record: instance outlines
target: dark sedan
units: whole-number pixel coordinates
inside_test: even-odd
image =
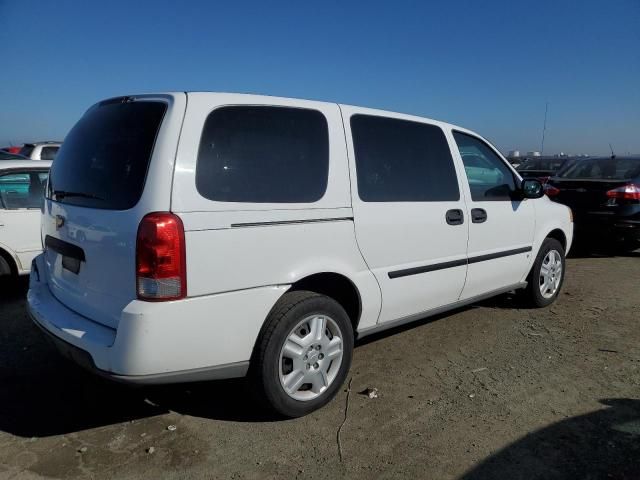
[[[608,157],[583,159],[562,170],[555,176],[550,178],[545,187],[546,194],[553,200],[568,206],[573,210],[576,240],[605,240],[620,249],[630,251],[640,248],[640,157]]]

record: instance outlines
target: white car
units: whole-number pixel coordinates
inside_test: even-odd
[[[104,376],[128,382],[161,383],[249,376],[259,397],[278,414],[291,417],[303,415],[325,404],[336,394],[348,372],[356,338],[519,288],[532,306],[548,306],[558,295],[564,275],[564,257],[572,242],[573,225],[570,209],[547,199],[538,180],[524,181],[495,148],[477,134],[446,123],[413,116],[344,105],[275,97],[214,93],[166,93],[113,98],[92,106],[68,135],[51,171],[41,228],[45,250],[34,263],[28,296],[30,315],[68,357]],[[465,173],[465,157],[483,157],[489,172],[476,165]]]
[[[45,142],[27,143],[23,145],[19,152],[19,154],[32,160],[46,160],[53,161],[58,151],[61,146],[61,142],[47,141]]]
[[[51,162],[43,161],[36,164],[28,160],[5,160],[0,163],[0,276],[29,274],[31,267],[31,263],[34,257],[43,251],[40,234],[41,210],[44,201],[43,194]]]

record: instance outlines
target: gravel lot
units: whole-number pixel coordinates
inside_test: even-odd
[[[26,282],[0,288],[0,479],[9,478],[319,478],[335,478],[532,479],[640,479],[640,252],[624,257],[585,257],[568,259],[566,284],[557,303],[544,310],[521,309],[508,295],[369,339],[356,348],[349,394],[346,388],[329,406],[303,419],[275,422],[249,401],[244,381],[136,389],[97,379],[58,357],[29,320],[25,311]],[[358,393],[371,386],[378,389],[379,397],[372,399]],[[336,436],[348,410],[340,436],[342,458]]]

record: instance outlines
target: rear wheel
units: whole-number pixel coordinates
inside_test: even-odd
[[[563,246],[558,240],[551,238],[546,238],[542,244],[530,273],[527,279],[528,284],[524,292],[523,298],[528,305],[538,308],[545,307],[554,302],[560,291],[564,279],[565,265],[565,255]]]
[[[257,392],[271,409],[284,417],[297,417],[308,414],[326,404],[334,397],[346,378],[351,362],[353,346],[353,331],[350,320],[343,307],[330,297],[307,291],[295,291],[286,294],[279,300],[267,319],[257,344],[252,363],[252,379]]]
[[[3,250],[0,249],[0,279],[12,279],[18,276],[17,267],[15,263],[9,254]]]

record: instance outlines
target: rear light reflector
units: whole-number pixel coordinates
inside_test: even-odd
[[[547,183],[544,186],[544,190],[546,195],[550,197],[552,197],[557,196],[560,192],[560,190],[552,185],[551,185]]]
[[[139,299],[149,301],[163,301],[180,299],[186,297],[186,262],[184,228],[181,219],[173,214],[166,212],[155,212],[147,215],[142,219],[138,228],[136,247],[136,281],[137,295]]]
[[[608,198],[611,198],[627,200],[640,200],[640,185],[630,183],[615,189],[609,190],[606,194]]]

